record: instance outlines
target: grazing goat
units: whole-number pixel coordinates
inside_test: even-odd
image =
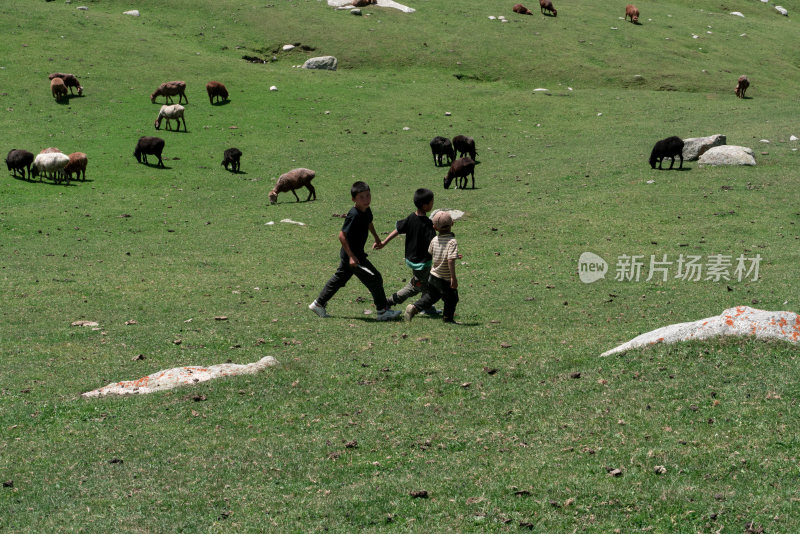
[[[447,165],[451,164],[455,159],[455,152],[451,142],[447,137],[437,136],[430,141],[430,144],[435,166],[443,166],[443,156],[446,156],[448,160]]]
[[[224,158],[221,164],[228,170],[228,166],[230,163],[232,172],[239,172],[240,166],[240,159],[243,153],[237,148],[229,148],[224,151]]]
[[[476,152],[474,139],[463,135],[457,135],[452,140],[452,144],[455,151],[460,154],[460,157],[468,156],[474,160],[476,160]]]
[[[626,21],[630,17],[631,22],[634,24],[638,24],[639,14],[639,10],[633,4],[629,4],[626,6],[625,19]]]
[[[68,74],[57,72],[49,75],[49,79],[52,80],[55,78],[60,78],[64,81],[65,85],[69,88],[70,94],[74,94],[72,90],[73,88],[77,88],[78,92],[78,96],[82,96],[83,89],[76,77],[72,74]]]
[[[62,151],[56,147],[49,147],[40,151],[40,154],[61,153],[62,153]],[[52,173],[48,172],[44,174],[49,178],[53,178]]]
[[[533,15],[533,13],[527,8],[524,5],[520,4],[515,4],[512,9],[512,11],[519,14],[528,15]]]
[[[151,96],[151,103],[155,103],[155,98],[158,96],[164,96],[167,104],[172,103],[172,97],[177,95],[179,98],[179,105],[182,101],[182,99],[186,99],[186,103],[188,104],[188,99],[185,94],[186,82],[182,81],[169,81],[161,84]]]
[[[76,173],[76,177],[85,182],[85,174],[88,161],[87,154],[80,152],[76,152],[68,155],[69,161],[63,170],[67,177],[68,181],[72,179],[72,173]]]
[[[456,188],[465,189],[467,184],[467,176],[472,176],[472,188],[475,189],[475,183],[474,170],[476,163],[474,160],[468,157],[463,157],[453,162],[444,179],[443,185],[445,189],[448,189],[454,179],[457,179]]]
[[[158,157],[158,165],[165,168],[161,155],[166,142],[162,139],[157,137],[147,136],[143,136],[138,141],[133,155],[139,163],[143,162],[148,165],[147,155],[154,155]]]
[[[69,161],[69,157],[60,152],[54,153],[41,153],[35,157],[32,166],[32,176],[35,177],[45,173],[50,173],[54,180],[58,183],[65,177],[64,170]],[[70,181],[67,177],[67,183]]]
[[[311,185],[311,181],[315,176],[315,171],[304,168],[297,168],[287,172],[279,177],[274,187],[268,195],[271,204],[277,204],[277,197],[279,193],[291,191],[299,202],[300,200],[295,190],[305,186],[310,191],[306,202],[312,199],[316,200],[316,195],[315,188]]]
[[[5,160],[9,171],[13,171],[13,176],[16,176],[18,169],[22,174],[22,178],[26,178],[25,170],[27,169],[27,175],[29,180],[31,177],[31,165],[34,159],[34,155],[30,152],[24,150],[12,149],[8,154]]]
[[[188,132],[186,125],[184,114],[185,107],[179,104],[172,105],[162,105],[157,118],[154,124],[156,130],[160,129],[162,119],[166,118],[166,130],[171,130],[171,120],[177,120],[177,130],[180,131],[181,121],[182,119],[183,121],[184,130]]]
[[[215,97],[222,100],[222,102],[227,101],[229,95],[225,85],[220,82],[216,81],[211,81],[206,84],[207,92],[211,103],[213,106]]]
[[[554,8],[551,0],[539,0],[540,6],[540,11],[544,14],[545,11],[549,11],[553,17],[557,17],[557,10]]]
[[[737,84],[735,88],[735,93],[738,98],[745,98],[745,93],[750,84],[748,79],[746,75],[743,75],[738,78]]]
[[[61,101],[62,99],[67,98],[68,91],[64,82],[61,78],[55,78],[51,80],[51,91],[52,95],[57,101]]]
[[[652,150],[649,160],[651,166],[654,170],[658,161],[658,168],[662,170],[662,162],[664,158],[671,157],[671,163],[669,169],[673,168],[675,156],[680,156],[680,164],[679,168],[682,168],[683,160],[683,152],[684,143],[682,139],[676,136],[673,136],[656,142]]]

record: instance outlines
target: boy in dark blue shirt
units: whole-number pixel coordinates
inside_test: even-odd
[[[402,312],[388,309],[381,275],[377,269],[367,258],[364,248],[369,234],[374,237],[373,249],[381,249],[383,245],[374,227],[372,213],[369,207],[371,202],[371,193],[368,185],[361,180],[351,186],[351,196],[355,206],[348,212],[339,235],[341,246],[339,267],[323,288],[316,300],[309,305],[309,309],[321,317],[327,317],[326,304],[348,281],[354,275],[365,285],[372,295],[377,311],[377,320],[384,321],[397,318]]]

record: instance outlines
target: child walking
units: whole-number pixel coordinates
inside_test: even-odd
[[[381,275],[377,269],[367,258],[364,248],[369,234],[374,237],[373,249],[379,249],[383,246],[373,224],[373,216],[370,208],[371,194],[369,186],[364,181],[356,181],[351,188],[351,196],[355,206],[348,212],[338,237],[341,244],[339,267],[323,288],[318,297],[307,307],[320,317],[327,317],[326,304],[350,279],[354,275],[365,285],[372,295],[377,311],[377,320],[384,321],[398,317],[402,312],[388,309]]]
[[[432,266],[428,282],[428,289],[419,300],[407,306],[404,313],[405,321],[411,321],[416,314],[431,306],[441,298],[444,302],[443,317],[444,322],[457,324],[454,318],[456,305],[459,301],[455,262],[459,258],[457,241],[452,231],[453,220],[449,213],[442,211],[435,213],[432,224],[439,234],[430,242],[429,251],[432,255]]]
[[[396,227],[381,243],[383,247],[400,234],[405,234],[405,263],[412,271],[412,277],[406,285],[388,298],[388,306],[400,304],[409,298],[426,290],[431,267],[432,257],[428,250],[431,241],[436,235],[433,225],[427,214],[432,210],[434,202],[434,192],[425,188],[419,188],[414,193],[413,202],[416,208],[415,212],[404,219],[396,222]],[[423,311],[431,316],[439,312],[431,305]]]

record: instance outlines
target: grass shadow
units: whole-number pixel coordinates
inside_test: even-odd
[[[225,106],[229,104],[231,100],[227,99],[220,102],[212,102],[211,105],[216,107],[221,106]]]

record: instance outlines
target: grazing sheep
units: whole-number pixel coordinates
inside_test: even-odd
[[[512,11],[519,14],[528,15],[533,15],[533,13],[527,8],[523,5],[521,4],[517,4],[513,6]]]
[[[634,24],[638,24],[639,14],[639,10],[633,4],[629,4],[626,6],[625,19],[626,21],[630,17],[631,22]]]
[[[76,173],[78,178],[85,182],[85,174],[88,161],[87,154],[80,152],[76,152],[68,155],[69,161],[63,170],[67,177],[68,181],[72,179],[72,173]]]
[[[51,80],[51,92],[53,97],[58,101],[67,98],[68,92],[66,86],[64,82],[61,78],[55,78]]]
[[[224,151],[224,158],[221,164],[228,170],[228,166],[230,163],[232,172],[239,172],[240,166],[240,159],[243,153],[237,148],[229,148]]]
[[[228,100],[228,92],[224,84],[220,82],[215,81],[211,81],[206,84],[207,92],[211,103],[213,106],[215,97],[222,100],[223,102]]]
[[[295,191],[295,190],[305,186],[309,191],[309,195],[306,201],[313,199],[316,200],[316,195],[315,188],[311,185],[311,181],[315,176],[315,171],[304,168],[297,168],[287,172],[279,177],[274,187],[270,192],[268,196],[271,204],[277,204],[277,197],[279,193],[291,191],[299,202],[300,200]]]
[[[746,75],[743,75],[738,78],[737,84],[735,88],[735,93],[738,98],[745,98],[745,93],[750,84],[748,79]]]
[[[9,171],[13,171],[13,176],[16,176],[18,169],[22,174],[22,178],[26,178],[25,170],[27,169],[27,175],[28,179],[31,179],[31,165],[34,159],[34,155],[30,152],[24,150],[12,149],[8,154],[5,160]]]
[[[186,82],[182,81],[169,81],[161,84],[151,96],[151,103],[155,103],[155,98],[158,96],[164,96],[167,104],[172,103],[172,97],[177,95],[179,98],[179,105],[183,99],[186,98],[186,102],[188,105],[188,99],[185,94]]]
[[[540,10],[543,14],[546,10],[547,11],[551,12],[552,16],[555,17],[557,16],[557,10],[554,8],[551,0],[539,0],[540,4]]]
[[[682,139],[676,136],[673,136],[656,142],[652,150],[649,162],[654,170],[658,161],[658,168],[662,170],[662,162],[664,158],[671,157],[671,163],[669,169],[673,168],[675,156],[680,156],[680,164],[679,168],[682,168],[683,158],[682,150],[683,152],[684,143]]]
[[[78,92],[78,96],[82,96],[83,89],[76,77],[72,74],[68,74],[56,72],[49,75],[49,79],[52,80],[55,78],[60,78],[64,81],[65,85],[69,88],[70,94],[74,94],[72,90],[73,88],[77,88]]]
[[[460,154],[460,157],[468,156],[474,160],[476,160],[476,152],[474,139],[463,135],[457,135],[452,140],[452,144],[455,151]]]
[[[60,183],[61,179],[66,177],[63,171],[65,167],[69,162],[69,157],[61,152],[55,152],[53,153],[41,153],[35,157],[32,166],[32,176],[35,177],[45,173],[49,173],[57,183]],[[66,182],[69,183],[68,177]]]
[[[430,144],[435,166],[443,166],[443,155],[448,158],[447,165],[451,164],[455,159],[455,152],[451,142],[447,137],[437,136],[430,141]]]
[[[175,104],[173,105],[162,105],[157,118],[154,124],[156,130],[160,129],[162,119],[166,118],[166,130],[171,130],[171,120],[173,119],[177,121],[177,130],[180,131],[181,120],[183,120],[184,130],[188,132],[186,125],[184,114],[185,107],[179,104]]]
[[[467,184],[467,176],[471,175],[472,179],[472,188],[475,189],[475,183],[474,170],[476,163],[474,160],[468,157],[463,157],[453,162],[444,179],[444,188],[448,189],[454,179],[458,179],[456,183],[456,188],[465,189]]]
[[[133,155],[139,163],[143,162],[148,165],[147,154],[158,156],[158,165],[165,168],[161,155],[166,142],[162,139],[157,137],[147,136],[143,136],[138,141]]]
[[[62,151],[56,147],[49,147],[40,151],[40,154],[58,153],[62,153]],[[49,178],[53,178],[52,173],[47,173],[44,174]]]

